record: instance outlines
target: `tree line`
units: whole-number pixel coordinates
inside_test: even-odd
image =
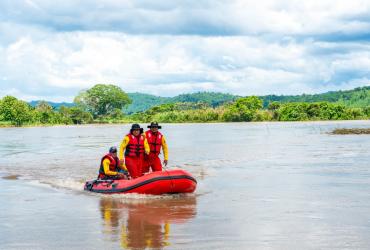
[[[105,119],[111,119],[118,120],[123,118],[122,108],[131,102],[126,93],[122,91],[119,87],[112,85],[97,84],[91,89],[81,91],[74,99],[75,106],[71,107],[62,106],[58,108],[54,108],[45,101],[38,102],[38,103],[34,108],[26,102],[18,99],[12,96],[6,96],[0,100],[0,121],[4,125],[13,125],[17,126],[28,125],[39,125],[72,124],[86,124],[96,122],[100,122]]]
[[[154,107],[144,112],[134,114],[128,117],[133,121],[149,122],[153,120],[170,123],[173,122],[238,122],[261,121],[298,121],[321,120],[343,120],[366,119],[370,119],[370,106],[365,108],[353,108],[347,107],[342,104],[325,102],[316,102],[312,103],[300,102],[285,103],[275,102],[271,102],[267,108],[263,108],[263,102],[261,98],[254,96],[249,97],[243,97],[238,99],[234,102],[221,106],[213,108],[203,103],[185,103],[165,104]]]
[[[16,126],[29,125],[39,125],[46,124],[44,125],[69,124],[80,124],[89,123],[93,122],[93,118],[91,114],[83,110],[78,107],[68,107],[62,106],[57,110],[44,101],[39,102],[35,107],[33,107],[27,103],[12,96],[6,96],[0,100],[0,120],[3,125],[12,125]]]
[[[146,111],[152,107],[167,103],[190,102],[199,103],[197,102],[206,103],[215,108],[216,107],[221,106],[234,101],[242,96],[228,94],[224,93],[208,92],[197,92],[195,93],[178,95],[174,97],[160,97],[158,96],[140,93],[128,93],[129,97],[132,101],[132,104],[124,108],[124,113],[129,114]],[[274,95],[258,96],[263,102],[263,108],[267,109],[268,106],[271,102],[276,101],[283,103],[298,102],[326,102],[342,104],[349,107],[362,108],[370,106],[370,86],[365,87],[361,87],[350,90],[340,91],[332,91],[318,94],[286,95]]]
[[[89,89],[81,91],[74,99],[75,106],[71,107],[62,106],[58,108],[54,108],[45,101],[41,101],[34,107],[23,101],[11,96],[6,96],[0,100],[0,124],[19,126],[25,125],[60,124],[75,124],[129,122],[149,122],[154,120],[160,122],[237,122],[260,121],[296,121],[319,120],[337,120],[370,119],[370,106],[360,107],[351,107],[339,102],[334,103],[328,102],[286,102],[270,101],[266,108],[262,98],[256,96],[244,97],[218,105],[213,105],[217,102],[222,101],[223,96],[219,96],[215,103],[210,100],[206,102],[185,102],[165,103],[150,108],[146,111],[125,115],[122,110],[132,102],[128,95],[120,88],[114,85],[98,84]],[[198,97],[203,96],[198,93]]]

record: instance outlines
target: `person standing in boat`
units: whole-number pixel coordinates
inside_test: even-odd
[[[109,153],[102,157],[100,166],[99,171],[98,179],[126,179],[125,172],[127,173],[127,170],[124,165],[119,166],[119,160],[117,156],[117,148],[113,146],[109,149]]]
[[[136,178],[142,176],[143,174],[144,158],[144,154],[149,154],[150,148],[146,139],[143,132],[143,128],[141,128],[139,124],[133,124],[130,130],[130,133],[125,136],[120,146],[120,151],[119,158],[121,159],[120,163],[123,167],[125,164],[129,173],[132,178]]]
[[[158,122],[151,122],[151,124],[147,127],[150,129],[145,132],[145,136],[147,140],[150,147],[150,151],[149,155],[145,157],[145,164],[144,173],[150,171],[150,167],[153,172],[156,171],[162,171],[162,167],[161,158],[160,160],[159,155],[162,147],[163,149],[164,159],[163,163],[166,167],[167,166],[168,160],[168,149],[167,144],[165,138],[162,133],[157,131],[163,127],[159,126]]]

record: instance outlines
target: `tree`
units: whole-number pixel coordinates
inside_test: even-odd
[[[262,100],[259,98],[255,96],[249,96],[251,97],[246,97],[237,99],[235,102],[228,106],[228,110],[224,113],[224,117],[225,121],[252,121],[253,118],[256,114],[257,110],[261,109],[262,107]]]
[[[112,113],[110,115],[111,118],[116,119],[121,119],[125,116],[124,115],[121,109],[115,108],[117,109],[114,109]]]
[[[306,111],[307,109],[308,103],[286,103],[281,106],[278,110],[278,116],[280,121],[299,121],[308,120],[308,116]]]
[[[370,118],[370,106],[366,107],[365,107],[363,111],[365,115],[369,118]]]
[[[92,117],[91,113],[86,112],[77,107],[71,107],[70,109],[69,107],[70,117],[74,124],[85,124],[90,123],[93,121],[93,117]]]
[[[270,102],[267,108],[267,109],[271,111],[275,111],[279,109],[281,107],[281,103],[280,103],[276,101],[272,101],[274,102]]]
[[[272,116],[271,120],[272,119],[277,120],[279,119],[279,113],[277,112],[281,106],[281,103],[276,101],[272,101],[274,102],[270,102],[267,109],[271,112]]]
[[[84,124],[91,123],[93,120],[91,113],[85,111],[78,107],[70,107],[61,106],[59,112],[59,113],[61,117],[61,121],[66,124],[71,124],[69,123],[78,124]]]
[[[357,118],[363,116],[362,109],[350,109],[345,107],[344,105],[326,102],[316,102],[312,103],[304,102],[298,102],[296,103],[283,103],[280,107],[276,112],[278,113],[278,119],[281,121],[291,121],[314,120],[337,120],[350,119]]]
[[[52,106],[50,106],[48,102],[44,101],[39,101],[35,109],[37,113],[36,115],[37,115],[39,121],[44,124],[51,123],[52,117],[53,119],[54,114]]]
[[[31,107],[29,104],[16,98],[12,96],[5,96],[0,102],[0,115],[4,121],[10,121],[13,125],[20,126],[26,122],[30,122],[32,120]]]
[[[49,103],[45,101],[39,101],[36,106],[36,110],[38,110],[38,111],[47,113],[48,112],[52,112],[53,109],[51,105],[49,105]]]
[[[115,112],[115,109],[121,109],[132,102],[131,101],[128,96],[120,87],[113,85],[98,84],[90,89],[80,92],[78,96],[75,97],[74,101],[78,106],[86,111],[90,112],[93,116],[95,118],[102,116],[110,115]]]

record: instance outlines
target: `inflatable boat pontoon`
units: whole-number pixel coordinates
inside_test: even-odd
[[[194,177],[193,177],[187,172],[178,168],[177,170],[169,170],[154,172],[145,175],[141,177],[135,179],[125,180],[99,180],[99,179],[86,182],[84,188],[85,190],[98,193],[112,194],[115,193],[130,193],[149,194],[156,195],[176,193],[192,193],[196,188],[197,183]]]

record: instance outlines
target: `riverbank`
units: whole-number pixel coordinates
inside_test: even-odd
[[[96,121],[92,123],[78,124],[44,124],[40,123],[32,124],[26,124],[19,126],[14,125],[9,122],[0,122],[0,128],[13,128],[20,127],[18,128],[27,127],[56,127],[60,126],[67,127],[81,126],[102,125],[120,125],[120,124],[124,125],[136,123],[140,124],[147,123],[151,122],[146,122],[134,120],[111,120],[109,121]],[[236,123],[259,123],[263,124],[270,123],[286,123],[284,122],[293,123],[316,122],[353,122],[370,121],[370,120],[366,119],[356,119],[354,120],[313,120],[291,121],[280,121],[276,120],[262,121],[238,122],[216,121],[198,122],[190,121],[186,121],[180,122],[182,121],[170,122],[163,122],[159,121],[160,123],[173,124],[206,124],[231,123],[229,124]]]

